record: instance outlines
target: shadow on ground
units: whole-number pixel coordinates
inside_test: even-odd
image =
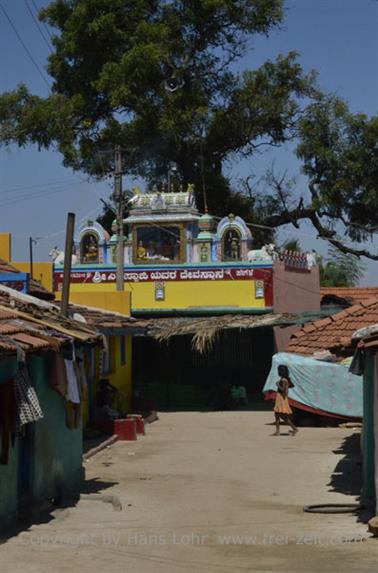
[[[362,459],[360,445],[360,433],[356,432],[344,438],[339,448],[332,453],[344,455],[336,465],[331,476],[329,484],[331,491],[353,496],[359,496],[362,486]]]
[[[37,525],[46,524],[61,517],[65,510],[75,507],[80,499],[81,495],[95,494],[99,494],[119,483],[115,481],[104,481],[96,479],[92,479],[84,481],[80,490],[74,493],[53,499],[49,499],[37,506],[26,508],[28,514],[24,517],[19,519],[2,530],[0,528],[0,545],[21,533],[29,532],[33,526]]]
[[[361,492],[363,484],[362,461],[362,457],[360,444],[361,436],[360,432],[356,432],[344,438],[339,448],[332,453],[344,456],[337,462],[330,479],[327,485],[331,488],[329,490],[358,498],[358,502],[362,503],[361,496]],[[374,508],[371,508],[362,506],[362,509],[355,511],[359,521],[366,524],[375,513]]]

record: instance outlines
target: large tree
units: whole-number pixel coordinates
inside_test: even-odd
[[[125,172],[144,177],[151,183],[163,182],[172,161],[176,164],[183,183],[195,183],[201,209],[206,195],[210,212],[221,215],[228,211],[236,211],[250,220],[271,227],[310,219],[320,234],[337,245],[335,222],[343,221],[352,240],[362,240],[377,227],[377,120],[351,114],[343,102],[321,94],[316,87],[314,74],[303,72],[294,53],[282,55],[254,70],[238,72],[236,64],[248,49],[254,34],[268,34],[283,22],[282,0],[53,0],[39,17],[56,31],[53,37],[54,51],[50,56],[47,69],[52,79],[51,93],[46,99],[32,95],[24,85],[0,97],[0,143],[36,144],[42,147],[56,147],[63,155],[64,164],[97,177],[107,177],[113,170],[112,150],[116,144],[123,148]],[[230,159],[256,157],[261,149],[277,146],[299,137],[298,153],[309,181],[309,189],[294,206],[293,199],[299,195],[286,181],[271,174],[269,189],[262,194],[247,185],[234,189],[224,169]],[[261,242],[267,235],[261,232]],[[360,254],[370,254],[361,248]]]
[[[335,247],[329,247],[328,256],[320,261],[320,284],[324,287],[356,287],[363,276],[365,270],[365,266],[361,262],[355,255],[345,254],[341,252]]]

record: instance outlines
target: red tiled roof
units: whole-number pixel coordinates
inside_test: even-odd
[[[70,304],[68,309],[74,313],[82,315],[85,319],[88,325],[92,326],[101,331],[109,329],[128,330],[132,331],[137,330],[141,331],[146,330],[150,323],[148,320],[140,320],[117,312],[109,311],[102,309],[75,304]]]
[[[365,301],[378,296],[378,287],[366,287],[368,288],[360,287],[353,288],[347,287],[320,287],[320,293],[321,297],[328,295],[333,295],[345,299],[349,299],[353,302],[360,302]]]
[[[42,349],[51,349],[58,350],[61,345],[75,338],[91,344],[99,343],[100,336],[93,327],[61,316],[58,309],[51,304],[0,285],[0,357],[4,355],[15,354],[19,346],[26,352],[38,351]]]
[[[378,296],[352,306],[342,311],[331,316],[305,325],[297,332],[293,334],[286,351],[299,354],[310,355],[317,351],[324,350],[328,350],[336,354],[348,351],[352,352],[352,343],[351,339],[354,332],[359,329],[373,324],[378,323]]]
[[[34,279],[30,279],[29,290],[30,294],[38,298],[45,300],[54,300],[55,296],[54,293],[51,292]],[[10,263],[0,258],[0,274],[5,273],[20,273],[20,271]]]

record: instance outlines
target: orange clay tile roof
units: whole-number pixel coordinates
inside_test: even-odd
[[[352,306],[344,310],[326,318],[304,325],[298,332],[294,333],[288,345],[286,351],[298,354],[311,355],[316,351],[327,350],[335,354],[352,353],[353,346],[351,338],[354,332],[359,329],[373,324],[378,323],[378,296]]]
[[[30,280],[29,290],[30,294],[44,300],[55,300],[55,295],[43,286],[37,281],[34,279]],[[20,271],[10,263],[0,258],[0,274],[5,273],[20,273]]]
[[[58,351],[62,345],[74,339],[78,339],[82,342],[90,344],[100,344],[101,337],[93,327],[59,315],[59,310],[54,305],[31,296],[19,293],[0,284],[0,357],[15,354],[19,348],[26,352],[37,352],[44,349],[52,349]]]
[[[320,290],[321,297],[328,295],[333,295],[342,298],[351,300],[351,302],[356,303],[371,299],[371,298],[378,297],[378,287],[369,287],[365,288],[361,287],[352,288],[344,287],[321,287]]]
[[[116,312],[108,311],[103,309],[76,304],[70,304],[69,309],[72,313],[76,313],[82,316],[86,321],[88,325],[94,327],[100,331],[112,330],[123,330],[126,334],[128,330],[142,333],[146,330],[150,323],[148,320],[141,320]]]

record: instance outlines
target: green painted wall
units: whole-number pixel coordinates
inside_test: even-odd
[[[47,362],[45,358],[33,356],[28,363],[30,376],[37,393],[42,410],[45,418],[33,424],[33,435],[30,470],[30,502],[37,505],[55,496],[61,488],[61,493],[65,494],[78,488],[84,477],[84,470],[82,464],[82,428],[75,430],[67,429],[65,422],[65,400],[51,389],[48,383],[48,375]],[[9,464],[0,466],[0,528],[4,527],[17,516],[19,501],[19,491],[18,487],[19,473],[19,448],[20,440],[16,438],[15,447],[10,450]]]
[[[374,364],[373,355],[368,352],[366,358],[363,386],[363,499],[366,500],[375,496],[375,462],[374,455],[375,449],[374,426]]]
[[[30,362],[29,368],[37,393],[44,416],[44,418],[35,424],[34,439],[34,457],[32,475],[32,491],[33,499],[39,501],[56,495],[58,488],[62,488],[63,493],[78,487],[84,476],[84,471],[82,465],[82,428],[75,430],[67,429],[65,422],[65,400],[50,388],[47,381],[46,361],[38,357],[33,357]]]

